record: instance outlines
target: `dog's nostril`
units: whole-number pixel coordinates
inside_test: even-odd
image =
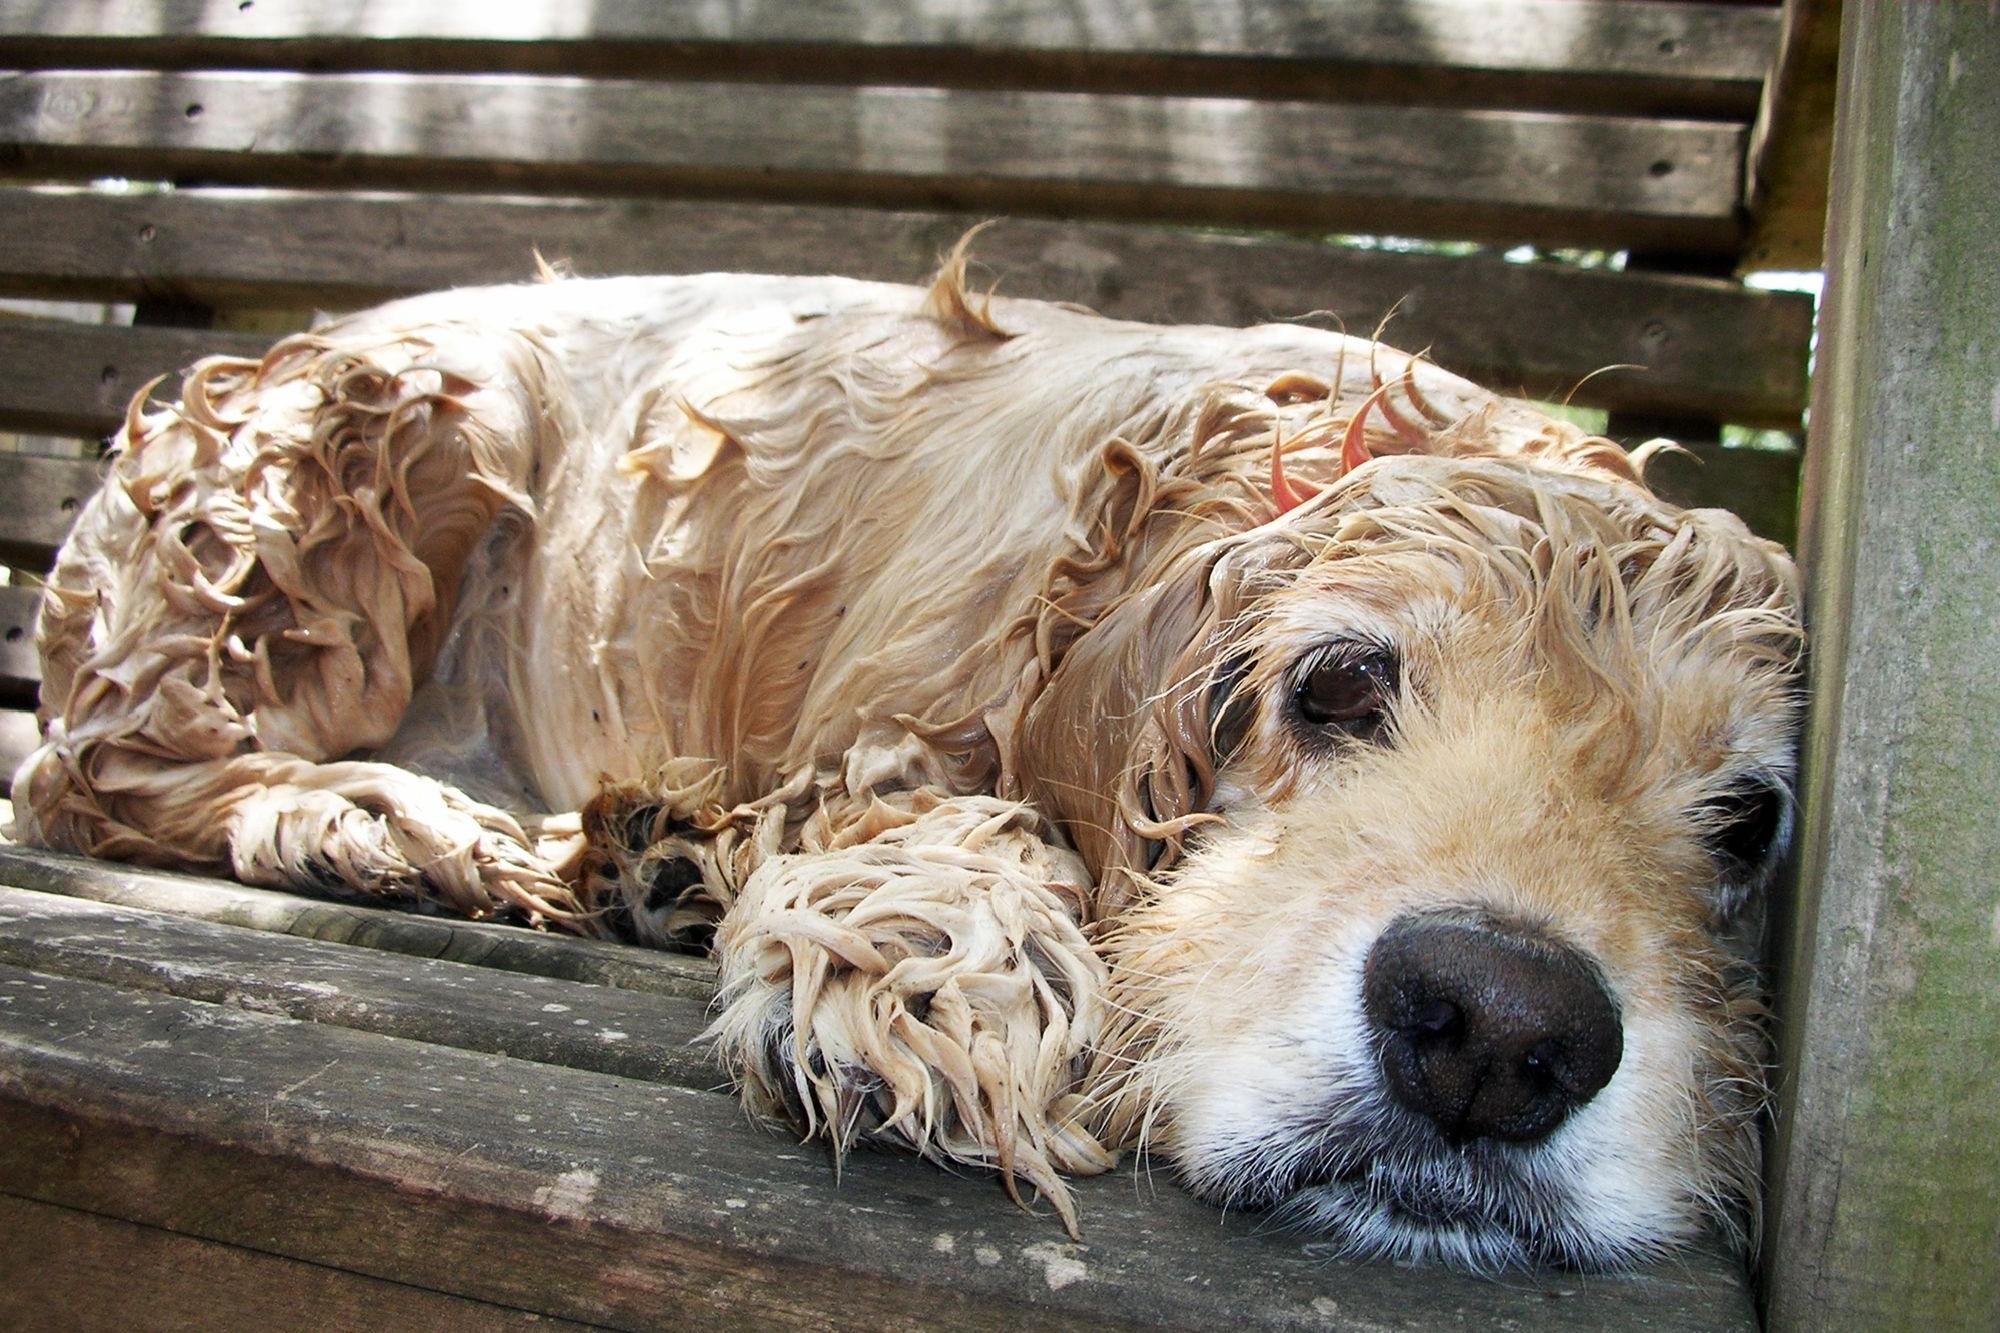
[[[1608,1061],[1598,1052],[1585,1052],[1587,1058],[1580,1060],[1573,1057],[1570,1047],[1555,1039],[1545,1039],[1530,1048],[1523,1060],[1524,1076],[1542,1086],[1566,1094],[1574,1106],[1588,1102],[1607,1083],[1618,1062],[1618,1052],[1613,1052]]]
[[[1561,1068],[1564,1063],[1562,1049],[1559,1044],[1551,1039],[1544,1039],[1530,1048],[1524,1056],[1524,1068],[1531,1074],[1553,1084],[1560,1084],[1562,1080]]]
[[[1374,945],[1364,971],[1364,1006],[1376,1036],[1384,1080],[1393,1099],[1456,1139],[1493,1138],[1517,1142],[1539,1141],[1607,1084],[1622,1058],[1622,1027],[1615,1007],[1588,963],[1572,950],[1523,929],[1414,917],[1395,922]]]
[[[1458,1034],[1463,1029],[1463,1016],[1458,1006],[1446,1000],[1433,997],[1421,1004],[1413,1015],[1406,1029],[1410,1034],[1431,1037],[1450,1037]]]

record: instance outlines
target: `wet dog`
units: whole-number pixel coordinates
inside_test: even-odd
[[[204,361],[171,404],[134,403],[105,490],[85,508],[51,578],[41,617],[46,738],[14,785],[22,835],[54,847],[715,951],[721,990],[713,1038],[751,1105],[834,1142],[887,1141],[1034,1185],[1076,1226],[1061,1173],[1098,1171],[1142,1145],[1217,1203],[1274,1209],[1353,1250],[1473,1265],[1630,1263],[1716,1224],[1742,1233],[1754,1193],[1764,1050],[1755,980],[1738,943],[1788,831],[1800,640],[1791,562],[1725,512],[1680,510],[1648,492],[1642,458],[1381,345],[1303,327],[1146,327],[1039,302],[969,299],[955,260],[931,288],[746,276],[546,282],[409,299],[283,341],[260,361]]]

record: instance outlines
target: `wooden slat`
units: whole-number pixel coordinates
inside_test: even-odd
[[[703,959],[486,923],[478,923],[317,899],[186,874],[142,869],[41,850],[0,844],[0,885],[181,916],[200,921],[428,959],[446,960],[500,971],[706,1001],[712,993],[713,967]]]
[[[1824,328],[1807,458],[1803,544],[1813,635],[1798,844],[1798,886],[1779,935],[1779,1081],[1765,1293],[1773,1333],[1888,1333],[2000,1327],[2000,984],[2000,925],[1995,886],[2000,857],[2000,579],[1995,579],[1995,496],[2000,494],[2000,264],[2000,175],[1992,167],[2000,120],[2000,11],[1988,5],[1853,5],[1843,21]]]
[[[0,586],[0,704],[19,706],[34,704],[41,675],[39,658],[35,648],[34,633],[40,598],[39,590],[23,586]]]
[[[0,561],[19,569],[46,570],[83,502],[97,489],[103,469],[95,462],[24,455],[0,455],[0,514]]]
[[[1254,1218],[1220,1216],[1162,1182],[1155,1193],[1122,1176],[1080,1182],[1085,1245],[1066,1244],[1050,1218],[1013,1211],[990,1181],[955,1177],[910,1159],[854,1153],[838,1182],[822,1156],[755,1128],[726,1098],[0,968],[0,1185],[18,1195],[454,1294],[628,1329],[863,1324],[872,1328],[1173,1327],[1412,1329],[1488,1328],[1710,1330],[1755,1327],[1734,1266],[1700,1250],[1631,1278],[1583,1280],[1551,1274],[1504,1283],[1332,1261],[1298,1238],[1259,1233]]]
[[[383,1329],[421,1329],[431,1333],[482,1333],[486,1330],[561,1333],[594,1327],[347,1273],[236,1246],[224,1245],[94,1214],[0,1194],[0,1253],[6,1254],[11,1279],[0,1284],[0,1328],[59,1329],[67,1333],[207,1333],[220,1329],[255,1329],[262,1333],[375,1333]],[[35,1274],[61,1274],[58,1280],[37,1280]]]
[[[1725,508],[1737,513],[1756,534],[1789,546],[1796,544],[1800,454],[1796,452],[1721,447],[1718,443],[1684,443],[1682,451],[1657,454],[1647,466],[1647,482],[1662,496],[1685,507]]]
[[[1082,302],[1116,318],[1243,325],[1327,310],[1354,332],[1369,333],[1394,309],[1385,337],[1401,346],[1428,347],[1441,364],[1478,381],[1543,397],[1574,396],[1583,405],[1795,428],[1804,404],[1812,302],[1802,294],[1761,292],[1707,279],[1351,249],[1309,241],[1218,235],[1130,225],[1010,219],[981,233],[974,252],[1009,294]],[[52,297],[354,308],[405,292],[527,276],[535,250],[589,274],[745,271],[842,275],[915,282],[978,216],[786,205],[199,189],[131,196],[57,189],[0,191],[0,289]],[[1592,376],[1610,364],[1645,368]]]
[[[1747,188],[1751,216],[1738,271],[1761,269],[1814,269],[1822,266],[1842,7],[1841,0],[1785,0],[1780,44],[1753,129],[1748,155]]]
[[[412,0],[371,8],[361,24],[351,0],[294,0],[245,6],[194,0],[114,0],[85,7],[53,5],[0,17],[0,61],[19,67],[90,66],[444,70],[643,77],[904,83],[957,87],[1071,88],[1237,96],[1415,100],[1529,108],[1750,116],[1776,39],[1776,16],[1769,9],[1631,0],[1328,0],[1308,6],[1277,0],[1132,0],[1112,6],[1048,0],[945,6],[890,0],[806,0],[748,5],[495,5],[477,0]]]
[[[4,800],[13,775],[24,758],[39,745],[41,737],[39,724],[31,711],[14,708],[0,708],[0,800]],[[0,844],[0,853],[7,850],[4,844]]]
[[[299,75],[256,73],[43,72],[0,80],[0,160],[20,172],[263,183],[405,184],[594,193],[622,191],[1165,218],[1188,221],[1593,243],[1684,250],[1727,249],[1736,239],[1744,126],[1698,121],[1117,95],[790,86],[557,79],[531,76]]]
[[[212,352],[255,357],[272,341],[260,336],[188,329],[69,324],[56,321],[0,320],[0,429],[102,436],[122,424],[129,398],[155,376],[174,373]],[[168,398],[176,386],[167,385]]]
[[[706,1026],[707,990],[698,998],[625,990],[304,939],[47,893],[0,886],[0,964],[370,1032],[561,1066],[698,1088],[722,1088],[727,1078],[696,1040]]]

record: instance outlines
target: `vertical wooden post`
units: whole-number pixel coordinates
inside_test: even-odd
[[[1804,534],[1814,642],[1796,907],[1781,949],[1781,1094],[1763,1283],[1771,1331],[2000,1328],[2000,5],[1869,0],[1846,7],[1827,248],[1829,282],[1805,479]]]

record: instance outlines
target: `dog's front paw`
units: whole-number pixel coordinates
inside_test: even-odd
[[[229,846],[234,873],[246,883],[384,897],[420,905],[442,906],[475,918],[507,916],[531,921],[575,918],[577,907],[569,892],[527,845],[525,833],[510,816],[434,781],[386,766],[356,763],[325,765],[275,765],[268,780],[235,803],[230,814]]]
[[[753,1109],[828,1140],[838,1152],[863,1139],[905,1147],[934,1158],[998,1169],[1011,1194],[1022,1179],[1039,1189],[1075,1233],[1074,1206],[1058,1172],[1095,1173],[1113,1166],[1116,1156],[1079,1122],[1079,1077],[1102,1020],[1105,971],[1072,914],[1068,865],[1043,846],[1027,857],[1003,837],[984,844],[935,846],[874,842],[773,859],[758,870],[717,936],[722,1012],[710,1032]]]

